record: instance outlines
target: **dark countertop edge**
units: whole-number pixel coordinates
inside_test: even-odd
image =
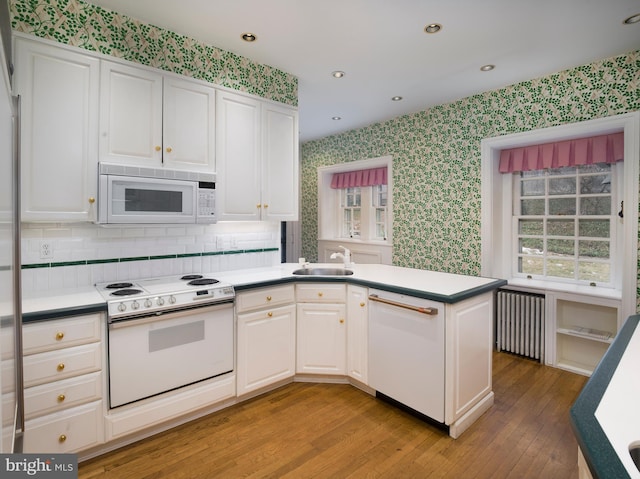
[[[422,299],[432,300],[450,304],[456,303],[483,293],[497,289],[502,286],[507,284],[507,280],[496,279],[492,282],[451,295],[442,295],[422,290],[418,290],[360,279],[352,276],[334,276],[311,275],[307,276],[297,276],[285,277],[269,280],[261,280],[254,283],[245,283],[234,287],[236,291],[239,291],[294,282],[336,282],[359,285],[383,290],[400,294],[404,294]]]
[[[570,411],[570,422],[577,440],[594,479],[617,478],[621,479],[630,477],[627,470],[621,461],[595,416],[596,411],[616,369],[640,321],[640,315],[633,315],[628,318],[577,398]]]
[[[78,306],[73,307],[39,311],[26,313],[23,313],[22,320],[23,324],[40,321],[55,319],[66,317],[88,314],[98,312],[107,312],[107,307],[105,302]]]

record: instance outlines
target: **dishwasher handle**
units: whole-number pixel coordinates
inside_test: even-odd
[[[368,296],[369,300],[370,300],[402,308],[428,315],[438,315],[438,309],[431,307],[428,308],[415,306],[387,299],[381,298],[376,294],[372,294]]]

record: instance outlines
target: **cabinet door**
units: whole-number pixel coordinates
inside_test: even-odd
[[[282,106],[265,103],[262,108],[263,128],[263,148],[262,157],[263,163],[262,186],[263,219],[278,221],[298,221],[298,211],[298,114],[296,110]]]
[[[298,303],[297,308],[297,373],[332,374],[344,375],[346,370],[346,325],[345,318],[346,308],[344,304],[330,304]]]
[[[175,169],[184,169],[211,172],[215,172],[215,89],[195,82],[174,78],[164,78],[163,125],[163,162],[165,167]]]
[[[259,159],[260,149],[260,101],[227,92],[218,91],[216,99],[216,126],[217,130],[216,145],[216,164],[218,177],[217,194],[218,221],[233,220],[260,220],[262,207],[261,196],[261,171]]]
[[[94,201],[97,191],[97,139],[99,84],[99,60],[61,48],[19,38],[16,42],[16,93],[21,96],[22,220],[27,221],[90,221],[94,219]]]
[[[237,370],[237,392],[238,396],[269,385],[286,378],[292,377],[295,373],[296,334],[295,305],[290,305],[273,309],[268,309],[256,312],[238,315],[237,334],[238,338],[237,355],[238,359]]]
[[[348,284],[347,289],[347,375],[367,385],[368,378],[368,289],[363,287]]]
[[[103,61],[101,66],[100,97],[100,161],[145,166],[160,166],[162,161],[162,76],[158,73],[144,69]]]

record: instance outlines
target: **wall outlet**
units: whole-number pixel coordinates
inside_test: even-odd
[[[40,244],[40,258],[43,259],[52,259],[54,251],[53,250],[53,245],[51,242],[47,241],[42,241]]]

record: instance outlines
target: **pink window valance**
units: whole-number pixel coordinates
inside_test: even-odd
[[[499,169],[500,173],[507,173],[585,165],[599,163],[614,163],[618,161],[623,161],[624,153],[624,137],[622,132],[617,133],[523,147],[501,150]]]
[[[362,170],[358,170],[346,172],[334,173],[332,177],[331,188],[336,189],[342,189],[354,187],[372,186],[379,185],[387,185],[387,167],[381,167],[379,168],[375,168]]]

